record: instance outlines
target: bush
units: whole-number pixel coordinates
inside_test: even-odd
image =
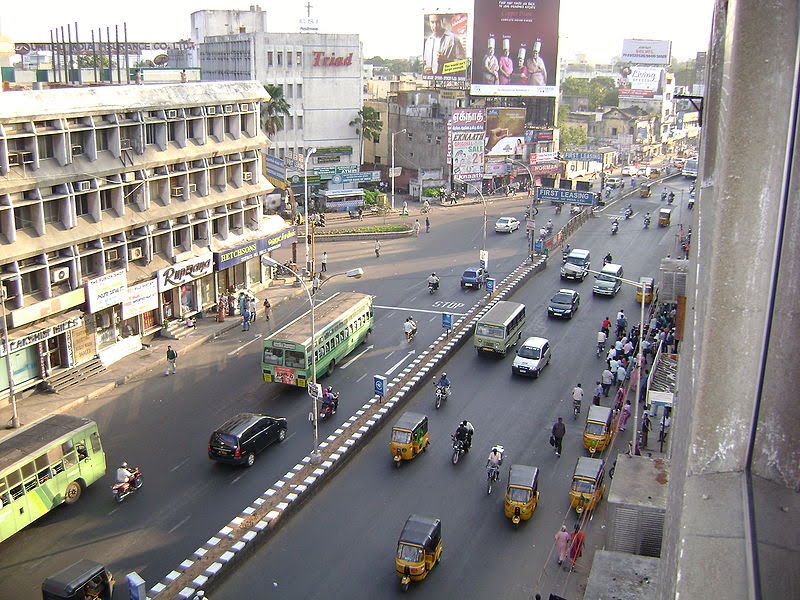
[[[438,198],[440,195],[440,188],[436,187],[429,187],[423,189],[423,196],[429,198]]]
[[[359,227],[340,229],[322,232],[318,229],[316,235],[334,235],[354,233],[392,233],[410,231],[411,227],[407,225],[393,224]]]

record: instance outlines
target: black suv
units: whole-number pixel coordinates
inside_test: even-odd
[[[230,419],[212,433],[208,447],[208,455],[210,459],[233,464],[244,464],[249,467],[254,464],[256,454],[271,444],[276,441],[281,442],[286,438],[287,422],[285,418],[278,418],[256,413],[241,413]]]

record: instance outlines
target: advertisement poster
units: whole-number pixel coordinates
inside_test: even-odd
[[[620,71],[620,75],[618,89],[618,94],[620,98],[636,99],[637,98],[648,99],[659,98],[663,96],[664,78],[664,70],[658,67],[624,66]]]
[[[560,0],[475,0],[474,35],[472,53],[472,71],[471,94],[487,96],[554,97],[558,95],[557,78],[558,39]]]
[[[464,13],[430,13],[424,15],[423,72],[423,79],[432,82],[435,87],[455,87],[462,88],[466,87],[467,65],[468,30],[468,15]]]
[[[665,40],[625,39],[623,43],[622,55],[621,60],[627,63],[645,65],[659,65],[666,66],[670,64],[671,60],[671,41]]]
[[[522,156],[525,146],[525,116],[526,112],[524,108],[487,108],[486,113],[486,146],[485,153],[487,157],[508,156]]]
[[[485,133],[485,114],[483,109],[466,108],[453,110],[451,131],[452,132],[453,176],[463,181],[480,181],[483,177]]]

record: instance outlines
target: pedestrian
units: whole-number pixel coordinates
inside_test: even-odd
[[[556,455],[560,457],[562,449],[562,442],[565,435],[566,430],[565,425],[563,422],[562,417],[558,417],[557,422],[553,426],[551,433],[554,440],[554,444],[555,450]]]
[[[405,201],[403,202],[402,215],[408,215],[408,208],[407,201]]]
[[[248,301],[248,308],[250,312],[250,322],[254,322],[256,319],[256,301],[255,297],[250,297]]]
[[[649,417],[646,411],[643,415],[641,429],[641,447],[647,447],[648,437],[649,432],[651,429],[651,425]]]
[[[176,365],[177,353],[173,348],[169,344],[166,352],[167,368],[164,375],[170,375],[170,369],[172,374],[176,374]]]
[[[614,358],[613,358],[608,361],[610,371],[611,371],[615,377],[616,373],[618,367],[620,363],[620,361]]]
[[[577,561],[582,555],[582,551],[585,543],[585,533],[580,528],[580,526],[577,522],[575,525],[570,547],[569,554],[571,562],[571,569],[574,569]]]
[[[647,389],[647,384],[649,376],[649,370],[646,370],[644,374],[640,383],[639,394],[640,392],[640,403],[644,403],[646,399]]]
[[[414,237],[418,237],[421,227],[419,220],[420,219],[416,219],[414,224],[413,227]]]
[[[558,554],[558,565],[561,565],[567,556],[570,547],[571,537],[567,531],[566,526],[562,525],[559,531],[555,535],[555,543]]]
[[[322,255],[321,262],[321,272],[325,272],[327,271],[327,267],[328,257],[326,250]]]
[[[426,216],[425,221],[426,229],[426,233],[429,233],[430,231],[430,221],[429,217]]]
[[[603,388],[604,396],[607,397],[609,396],[609,390],[612,384],[614,379],[614,375],[610,369],[606,368],[602,373],[601,378],[601,384]]]
[[[320,283],[319,274],[315,273],[312,279],[312,295],[314,294],[318,291],[320,287]]]
[[[616,381],[618,388],[622,388],[624,384],[627,377],[627,372],[624,366],[621,363],[617,368],[616,377]]]
[[[244,292],[243,291],[239,293],[238,300],[238,304],[239,314],[241,315],[243,314],[245,309],[246,309],[246,300]]]
[[[227,306],[227,298],[224,292],[220,295],[217,307],[217,322],[224,322],[225,314]]]
[[[630,400],[627,400],[621,412],[619,420],[619,431],[626,431],[626,424],[631,415],[631,404]]]
[[[263,304],[265,317],[265,321],[269,321],[269,311],[271,307],[271,305],[268,299],[266,297]]]
[[[380,257],[380,253],[381,245],[378,239],[376,239],[375,242],[374,247],[374,251],[377,259]]]
[[[245,303],[244,309],[241,316],[242,318],[242,331],[249,331],[250,327],[250,317],[251,317],[249,309]]]
[[[363,207],[359,206],[358,209],[358,215],[359,221],[363,220]]]
[[[593,401],[593,405],[598,406],[600,405],[600,398],[604,391],[601,381],[597,381],[596,384],[597,384],[594,393],[592,403]]]

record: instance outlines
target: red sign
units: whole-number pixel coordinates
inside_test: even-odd
[[[333,52],[328,55],[324,52],[320,51],[313,51],[314,61],[312,66],[350,66],[352,63],[352,52],[345,57],[337,56]]]

